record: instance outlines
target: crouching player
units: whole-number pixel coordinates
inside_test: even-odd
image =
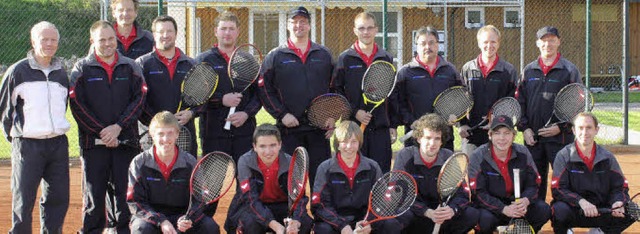
[[[464,182],[445,207],[440,207],[441,203],[437,188],[437,181],[440,170],[445,161],[454,153],[449,150],[441,147],[450,135],[450,129],[446,122],[439,116],[435,114],[427,114],[415,121],[412,125],[414,132],[413,136],[419,144],[403,148],[398,154],[394,166],[394,170],[403,170],[412,175],[418,184],[418,195],[414,204],[409,211],[398,218],[406,227],[403,233],[432,233],[435,224],[441,224],[440,233],[467,233],[476,225],[478,218],[478,210],[470,206],[469,198],[470,194],[468,188]]]
[[[471,189],[473,193],[474,201],[480,209],[480,214],[477,233],[492,233],[500,225],[507,225],[513,218],[524,218],[537,233],[550,218],[551,212],[549,205],[542,200],[538,198],[538,188],[540,184],[540,178],[530,153],[525,146],[513,143],[516,133],[511,118],[506,116],[495,116],[492,121],[489,131],[489,142],[482,145],[473,152],[470,161],[469,173]],[[516,203],[514,193],[513,169],[519,169],[520,176],[521,197]]]
[[[363,143],[363,134],[358,124],[351,121],[343,121],[335,130],[334,147],[337,152],[335,156],[321,163],[316,174],[314,185],[311,208],[315,218],[314,233],[338,233],[342,234],[353,233],[356,228],[362,221],[367,212],[370,191],[381,175],[381,170],[377,162],[362,155],[359,151]],[[401,229],[400,225],[395,219],[391,219],[373,223],[362,228],[363,233],[399,233]]]
[[[130,227],[132,233],[193,233],[219,233],[219,227],[212,218],[197,211],[187,220],[184,215],[187,211],[190,199],[189,184],[191,174],[196,163],[195,157],[184,151],[178,149],[175,144],[180,128],[177,120],[173,114],[167,111],[163,111],[156,114],[151,121],[149,131],[153,140],[153,147],[136,156],[130,165],[129,172],[129,185],[127,195],[127,200],[132,216]],[[191,204],[197,207],[199,204]]]
[[[307,213],[306,206],[309,199],[305,196],[300,199],[294,211],[286,231],[283,222],[289,213],[288,209],[287,178],[291,156],[281,151],[282,143],[281,136],[278,128],[270,124],[263,124],[257,127],[253,135],[253,149],[240,157],[237,167],[237,174],[238,185],[236,193],[230,205],[228,214],[225,224],[225,230],[229,233],[263,233],[270,231],[277,233],[310,233],[312,220]]]

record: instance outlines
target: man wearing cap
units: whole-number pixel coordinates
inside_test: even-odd
[[[522,109],[522,115],[518,124],[518,129],[523,132],[524,142],[531,153],[541,177],[541,185],[538,193],[541,200],[545,199],[547,191],[547,179],[549,164],[553,163],[556,153],[569,143],[573,142],[574,136],[570,127],[570,123],[559,123],[548,126],[544,126],[553,115],[553,105],[557,92],[570,83],[582,83],[580,73],[575,65],[560,55],[558,51],[561,42],[558,30],[554,27],[547,26],[538,30],[536,43],[541,55],[523,69],[523,75],[518,87],[517,97]],[[552,122],[558,122],[554,116]]]
[[[329,140],[331,132],[310,126],[304,111],[314,98],[328,92],[334,66],[331,53],[326,47],[312,42],[309,37],[310,25],[310,15],[306,8],[299,7],[288,12],[287,28],[289,32],[289,38],[286,44],[279,46],[268,53],[264,60],[261,72],[261,76],[258,81],[258,91],[264,107],[277,121],[277,125],[282,135],[283,150],[291,155],[296,147],[303,146],[307,149],[310,156],[309,170],[310,185],[314,183],[315,173],[319,164],[330,157],[330,149]],[[327,126],[328,129],[334,126]]]
[[[566,233],[570,227],[599,227],[605,233],[621,233],[635,221],[625,214],[626,210],[621,206],[629,202],[628,185],[618,162],[613,154],[595,143],[595,137],[599,130],[597,117],[590,113],[580,113],[574,118],[573,125],[576,140],[574,144],[570,144],[560,150],[555,159],[553,175],[551,185],[553,200],[552,204],[554,212],[552,225],[555,233]],[[607,214],[599,213],[599,208],[611,208],[611,212]]]
[[[492,233],[498,225],[507,225],[512,218],[525,218],[537,233],[551,216],[550,206],[538,197],[539,177],[535,165],[527,148],[521,145],[513,143],[516,133],[511,118],[506,116],[497,116],[493,119],[489,132],[489,142],[477,148],[470,157],[469,178],[474,201],[480,210],[480,214],[477,229],[478,233]],[[514,183],[514,169],[519,169],[520,198],[516,201]]]
[[[494,25],[487,25],[479,29],[477,36],[478,47],[481,51],[480,55],[465,64],[462,68],[461,76],[472,95],[474,103],[473,107],[468,117],[461,120],[461,126],[458,130],[458,133],[462,139],[462,153],[470,154],[479,146],[488,142],[488,125],[469,131],[470,127],[479,124],[486,117],[492,106],[499,99],[505,97],[511,97],[515,94],[517,79],[517,73],[513,65],[501,58],[497,53],[500,46],[501,33]]]

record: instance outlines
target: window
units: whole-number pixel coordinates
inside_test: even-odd
[[[521,27],[521,13],[520,8],[505,8],[504,11],[504,27],[507,28],[516,28]]]
[[[484,8],[466,8],[465,11],[465,27],[468,28],[478,28],[482,27],[485,23],[484,10]]]
[[[402,17],[400,12],[389,11],[387,14],[387,44],[388,46],[386,50],[394,57],[395,66],[396,65],[402,64],[402,36],[399,30],[402,26],[402,21],[400,20]],[[383,32],[382,29],[382,12],[372,12],[376,19],[376,24],[378,27],[378,32],[375,39],[376,43],[380,46],[383,46],[382,41]]]

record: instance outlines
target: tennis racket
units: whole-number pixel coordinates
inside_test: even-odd
[[[557,123],[551,123],[553,116],[556,116],[559,122],[558,123],[569,122],[579,113],[592,110],[594,105],[593,95],[585,86],[579,83],[572,83],[562,88],[556,95],[553,106],[553,113],[545,125],[545,128]]]
[[[211,65],[205,62],[202,62],[191,68],[186,75],[181,85],[181,99],[177,111],[187,110],[193,107],[206,103],[213,94],[214,93],[218,83],[218,75],[214,70]]]
[[[438,178],[437,185],[437,190],[440,197],[441,203],[440,207],[446,206],[449,201],[455,194],[458,189],[464,180],[467,174],[467,170],[469,162],[468,157],[465,153],[456,153],[447,159],[441,168]],[[432,234],[438,234],[442,224],[435,224]]]
[[[138,142],[131,140],[127,139],[125,140],[118,140],[118,144],[121,145],[125,145],[136,149],[140,149],[141,146],[138,143]],[[100,139],[95,139],[94,144],[97,145],[107,145]]]
[[[331,125],[340,120],[348,119],[351,112],[351,107],[346,98],[340,94],[332,93],[328,93],[319,96],[313,99],[306,113],[309,124],[324,130],[330,130]]]
[[[640,196],[639,198],[640,193],[637,193],[631,198],[629,202],[620,206],[613,208],[598,208],[598,213],[603,214],[611,214],[612,211],[622,207],[626,208],[625,209],[625,216],[628,216],[632,218],[636,221],[640,221],[640,207],[637,202],[640,202]],[[580,208],[580,214],[584,216],[584,211]]]
[[[533,227],[528,223],[526,219],[522,218],[512,218],[509,223],[505,228],[504,233],[511,234],[535,234]],[[514,193],[515,201],[518,202],[520,198],[521,194],[520,181],[520,169],[514,167],[513,172],[513,177]]]
[[[397,217],[406,212],[413,204],[417,195],[417,186],[415,181],[411,175],[404,171],[394,170],[386,173],[379,178],[373,186],[370,193],[367,213],[362,224],[359,228],[372,224],[372,223]],[[373,218],[372,221],[368,219]]]
[[[370,65],[363,77],[361,89],[364,103],[366,105],[371,104],[375,105],[367,111],[370,113],[376,108],[383,103],[386,98],[391,94],[395,86],[396,80],[396,68],[389,62],[381,60],[377,60]],[[366,127],[366,124],[361,124],[361,130],[364,131]]]
[[[467,115],[470,111],[473,106],[473,99],[471,95],[465,87],[461,86],[454,86],[445,90],[438,95],[434,101],[433,106],[433,112],[437,114],[443,118],[446,122],[450,123],[454,123],[459,121]],[[408,139],[412,136],[413,130],[404,135],[400,140],[402,143]]]
[[[186,218],[191,220],[192,216],[203,209],[207,205],[217,201],[228,192],[235,180],[235,164],[231,156],[223,152],[215,151],[204,156],[195,166],[191,176],[190,185],[190,198],[189,207],[186,214]]]
[[[178,136],[175,143],[178,147],[180,149],[187,152],[190,152],[192,144],[192,138],[190,130],[186,127],[181,125],[180,130]]]
[[[294,212],[297,207],[299,200],[304,196],[308,177],[309,158],[306,149],[303,147],[297,147],[294,151],[290,162],[288,174],[288,181],[287,185],[288,193],[288,202],[289,214],[285,221],[285,231]],[[307,204],[301,204],[305,206]]]
[[[495,102],[488,113],[484,118],[483,116],[483,121],[472,127],[468,129],[469,133],[483,125],[488,122],[490,123],[493,117],[502,115],[506,116],[511,117],[513,123],[515,124],[519,119],[521,115],[521,107],[519,103],[515,98],[511,97],[503,97]]]
[[[229,60],[228,68],[228,72],[232,87],[234,92],[244,92],[255,80],[259,76],[262,64],[262,54],[258,48],[251,44],[244,44],[237,47],[233,52]],[[235,113],[236,107],[231,107],[228,114],[227,118],[234,113]],[[224,127],[226,130],[230,130],[231,126],[231,122],[227,121]]]

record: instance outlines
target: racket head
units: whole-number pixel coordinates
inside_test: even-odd
[[[492,120],[493,117],[502,115],[510,117],[515,125],[521,116],[521,107],[519,103],[516,98],[510,97],[503,97],[495,102],[492,107],[489,119]]]
[[[403,214],[405,212],[413,205],[417,194],[417,186],[415,181],[411,175],[403,171],[395,170],[386,173],[380,177],[372,187],[369,198],[369,206],[367,216],[372,213],[377,219],[366,222],[369,224],[378,221],[393,218]]]
[[[229,191],[235,180],[235,164],[231,156],[223,152],[216,151],[208,154],[201,158],[196,165],[193,170],[190,181],[190,204],[187,213],[188,214],[194,213],[192,209],[197,209],[206,204],[210,204],[217,201]],[[198,207],[193,207],[194,201],[196,201],[201,205]]]
[[[626,205],[625,209],[625,213],[637,221],[640,221],[640,207],[638,204],[640,201],[640,196],[639,198],[640,193],[638,193],[634,195]]]
[[[180,149],[188,152],[191,150],[192,142],[192,138],[191,131],[185,126],[180,126],[180,130],[178,134],[178,136],[175,143],[178,147]]]
[[[463,182],[466,175],[469,162],[468,156],[464,153],[460,152],[454,154],[448,158],[442,166],[440,170],[437,182],[437,190],[440,196],[441,201],[445,202],[457,191],[459,186]]]
[[[455,122],[459,121],[467,115],[470,111],[473,106],[473,100],[471,95],[465,87],[461,86],[454,86],[445,90],[438,95],[434,101],[433,106],[433,112],[441,116],[448,122],[450,116],[452,115],[456,117]]]
[[[348,119],[351,113],[351,107],[349,103],[345,97],[339,94],[335,93],[328,93],[319,96],[313,99],[307,111],[307,117],[311,125],[328,131],[327,123],[333,120],[335,125],[336,121]]]
[[[553,109],[557,118],[561,122],[571,122],[576,115],[582,112],[590,112],[593,108],[594,105],[593,96],[589,89],[588,89],[583,85],[579,83],[572,83],[562,88],[557,94],[554,100]]]
[[[179,111],[206,103],[216,90],[218,83],[218,75],[209,63],[204,62],[197,64],[188,71],[181,85],[181,101],[178,108]]]
[[[384,101],[391,93],[394,89],[397,77],[396,76],[396,69],[393,64],[382,60],[376,60],[368,68],[365,73],[362,80],[361,89],[363,93],[364,102],[365,104],[370,103],[378,104]]]
[[[262,54],[260,50],[252,44],[247,43],[236,47],[230,57],[227,69],[232,86],[235,91],[241,92],[247,89],[257,78],[259,76],[262,64]]]
[[[153,140],[149,131],[147,129],[140,137],[139,144],[143,151],[145,151],[153,147]]]
[[[297,203],[300,199],[305,193],[306,185],[308,178],[309,157],[306,149],[300,146],[295,149],[292,156],[289,167],[287,188],[288,190],[288,198],[289,208],[290,214],[294,210]]]
[[[520,218],[516,219],[511,219],[504,232],[506,234],[535,234],[533,227],[524,219]]]

